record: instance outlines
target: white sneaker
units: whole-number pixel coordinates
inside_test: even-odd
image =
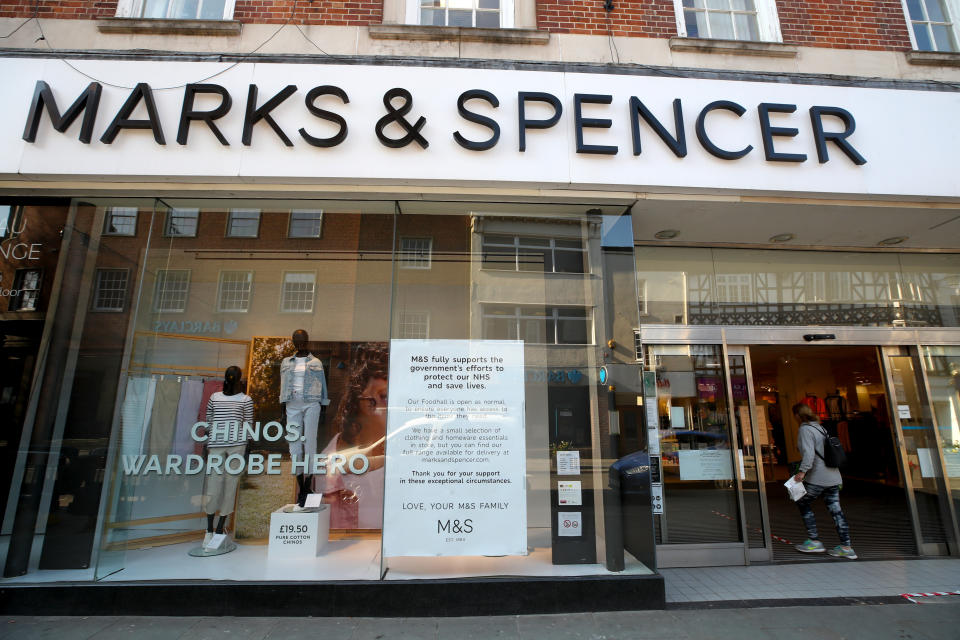
[[[214,534],[212,533],[214,532],[205,532],[202,545],[204,547],[206,547],[209,543]]]

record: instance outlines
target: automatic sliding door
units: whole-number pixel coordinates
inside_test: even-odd
[[[744,560],[740,513],[734,471],[735,460],[729,421],[727,386],[721,345],[655,345],[647,347],[648,369],[656,372],[656,396],[664,493],[662,514],[656,516],[655,532],[657,537],[659,566],[701,566],[705,564],[742,564]]]
[[[919,358],[915,348],[893,347],[884,349],[893,418],[900,436],[901,453],[906,471],[906,485],[915,527],[918,548],[922,555],[945,555],[955,539],[955,529],[943,471],[944,459],[928,401]]]
[[[767,561],[772,559],[772,552],[767,514],[763,466],[765,449],[769,449],[769,440],[766,426],[758,424],[759,416],[764,415],[757,411],[749,353],[746,347],[728,347],[729,380],[733,405],[733,417],[739,448],[736,457],[740,468],[741,490],[750,561]]]

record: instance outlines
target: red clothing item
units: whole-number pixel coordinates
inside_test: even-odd
[[[824,400],[814,395],[808,395],[800,401],[811,408],[820,419],[825,419],[828,417]]]

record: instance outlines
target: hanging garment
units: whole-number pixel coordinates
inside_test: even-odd
[[[149,425],[156,384],[156,380],[151,377],[129,377],[127,383],[126,391],[121,411],[121,452],[125,455],[136,455],[143,452],[144,438]]]
[[[200,406],[198,407],[197,416],[197,421],[199,422],[206,421],[206,411],[208,402],[213,393],[222,391],[223,387],[223,380],[207,380],[203,383],[203,387]]]
[[[193,453],[195,441],[192,436],[192,429],[196,422],[202,400],[204,385],[203,380],[185,380],[182,384],[179,398],[173,444],[171,453],[182,456],[186,456]]]
[[[172,446],[181,387],[181,383],[177,379],[170,377],[165,377],[157,381],[149,428],[149,435],[147,439],[148,446],[145,452],[149,455],[157,455],[164,456],[168,454]]]
[[[841,395],[830,395],[825,398],[825,404],[827,413],[829,417],[835,420],[841,420],[845,418],[847,413],[846,406],[846,401]]]
[[[811,394],[808,394],[800,401],[804,404],[811,408],[818,417],[822,420],[828,418],[824,401],[815,395]]]

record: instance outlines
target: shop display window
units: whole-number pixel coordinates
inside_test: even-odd
[[[65,388],[47,414],[59,466],[36,477],[50,479],[50,500],[37,505],[47,527],[35,550],[13,546],[9,556],[25,566],[19,581],[78,580],[369,580],[501,576],[647,574],[653,570],[653,544],[621,548],[622,561],[605,554],[605,499],[613,458],[606,396],[598,390],[595,328],[622,303],[603,299],[600,219],[568,205],[550,213],[487,203],[430,204],[386,201],[144,200],[89,198],[71,205],[65,238],[100,234],[91,250],[58,252],[44,273],[58,273],[62,304],[49,319],[69,327],[49,339],[68,341],[79,357],[56,365]],[[487,267],[486,248],[490,237],[511,238],[511,274]],[[16,276],[41,308],[47,278]],[[516,268],[530,248],[539,269]]]

